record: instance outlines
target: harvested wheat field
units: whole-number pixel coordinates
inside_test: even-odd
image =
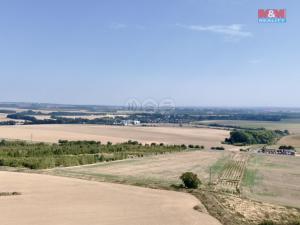
[[[173,184],[177,184],[181,183],[179,178],[182,173],[189,171],[196,173],[202,181],[208,182],[209,176],[209,168],[216,164],[218,160],[222,159],[226,156],[230,154],[230,152],[208,151],[193,151],[189,152],[184,152],[160,155],[151,156],[103,163],[99,163],[90,165],[61,168],[55,168],[47,171],[51,173],[64,176],[71,176],[85,178],[90,178],[105,181],[125,181],[129,183],[144,185],[151,185],[156,184],[159,186],[164,186],[168,187]]]
[[[203,225],[219,225],[220,223],[212,217],[207,214],[198,212],[192,208],[201,203],[192,195],[176,192],[150,189],[116,184],[104,183],[44,175],[7,172],[0,172],[0,192],[13,191],[21,192],[21,195],[11,196],[0,196],[0,225],[42,225],[81,225],[85,224],[92,225],[127,225],[180,225],[184,224]]]
[[[16,126],[0,126],[0,138],[29,140],[47,142],[56,142],[60,139],[75,140],[96,140],[105,143],[109,141],[114,143],[123,142],[130,140],[136,140],[143,143],[160,142],[171,144],[196,144],[203,145],[207,147],[215,146],[219,146],[224,139],[229,136],[229,131],[217,129],[203,128],[164,127],[145,127],[123,126],[113,126],[91,125],[20,125]]]
[[[296,135],[290,135],[282,138],[278,143],[278,145],[291,145],[297,148],[300,148],[300,135],[298,134]]]

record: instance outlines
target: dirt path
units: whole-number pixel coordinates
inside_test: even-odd
[[[212,217],[207,214],[201,213],[192,208],[200,203],[196,198],[190,195],[182,193],[144,188],[115,184],[97,182],[35,174],[28,174],[8,172],[0,172],[0,188],[1,192],[8,192],[17,191],[22,193],[22,195],[16,196],[4,196],[0,197],[0,224],[3,225],[72,225],[121,225],[180,225],[185,224],[198,225],[220,225],[220,223]]]

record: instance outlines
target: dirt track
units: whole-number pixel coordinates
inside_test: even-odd
[[[22,195],[16,196],[4,196],[0,197],[0,225],[96,225],[182,225],[220,225],[220,223],[212,217],[207,214],[201,213],[192,208],[200,202],[196,198],[190,195],[182,193],[144,188],[115,184],[97,182],[35,174],[27,174],[7,172],[0,172],[0,192],[17,191],[22,193]]]

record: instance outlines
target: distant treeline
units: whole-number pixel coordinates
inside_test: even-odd
[[[112,125],[116,123],[120,123],[122,121],[123,117],[114,117],[116,118],[107,117],[91,119],[81,118],[71,118],[56,116],[51,115],[51,119],[37,119],[36,117],[19,113],[14,113],[16,114],[10,114],[6,117],[12,119],[25,120],[24,124],[26,125],[31,124],[97,124],[108,125]]]
[[[104,115],[107,113],[96,113],[90,114],[92,113],[78,112],[68,112],[64,111],[60,112],[61,111],[57,112],[53,112],[49,113],[49,115],[54,116],[82,116],[97,115]]]
[[[300,119],[300,115],[296,114],[280,113],[275,114],[273,113],[251,113],[253,112],[243,113],[245,112],[227,114],[221,111],[217,113],[210,114],[207,112],[203,112],[206,114],[198,115],[194,112],[188,113],[180,113],[175,111],[175,112],[162,113],[158,112],[152,112],[134,113],[128,114],[126,119],[131,120],[137,120],[144,124],[151,123],[171,123],[178,124],[196,122],[207,120],[240,120],[263,121],[279,121],[283,119],[295,118],[298,115]],[[81,116],[92,115],[84,112],[60,112],[62,111],[47,113],[38,112],[31,110],[22,112],[14,113],[7,115],[7,118],[25,120],[25,124],[102,124],[106,125],[119,124],[124,118],[120,116],[113,117],[107,117],[91,119],[83,118],[67,118],[63,116]],[[52,119],[43,119],[45,120],[35,118],[36,115],[49,115]],[[224,125],[214,124],[214,123],[209,126],[221,126],[231,128],[239,128],[239,127]],[[105,115],[105,113],[96,113],[93,115]]]
[[[60,104],[41,103],[17,102],[2,102],[1,104],[0,102],[0,107],[11,108],[26,109],[35,110],[39,110],[60,111],[77,111],[84,110],[92,112],[115,112],[119,110],[123,110],[127,108],[125,107],[119,106],[115,106],[95,105],[80,105]]]
[[[205,125],[212,127],[224,128],[233,129],[240,129],[255,130],[260,130],[264,128],[251,128],[232,125],[222,124],[215,123],[212,123],[208,124],[202,124]]]
[[[16,123],[15,121],[2,121],[1,123],[0,121],[0,126],[13,125],[17,124]]]
[[[225,143],[229,144],[240,145],[264,144],[272,144],[276,142],[277,140],[286,135],[288,135],[288,131],[272,130],[260,129],[262,130],[235,130],[230,132],[230,138],[225,138]]]
[[[2,140],[0,143],[0,166],[20,167],[24,167],[32,169],[43,169],[61,166],[72,166],[96,163],[97,162],[117,160],[125,159],[129,157],[142,157],[146,155],[161,154],[182,151],[188,148],[184,145],[168,145],[152,143],[144,145],[135,141],[130,141],[119,144],[113,144],[109,142],[106,144],[101,144],[100,142],[92,141],[70,141],[62,140],[57,144],[35,143],[31,143],[20,141],[8,141]]]
[[[11,110],[0,109],[0,113],[7,114],[17,113],[15,112],[17,111]]]
[[[244,127],[232,125],[222,124],[214,123],[210,123],[212,124],[207,124],[207,126],[216,127],[232,129],[239,130],[249,130],[247,131],[251,130],[255,131],[266,130],[265,128],[261,127],[256,127],[258,128],[252,127]],[[277,132],[281,132],[285,134],[283,135],[288,135],[290,134],[288,130],[284,130],[284,131],[277,130]]]
[[[15,111],[10,111],[10,114],[16,114],[25,116],[26,115],[31,116],[36,115],[40,115],[57,116],[80,116],[97,115],[105,115],[105,113],[92,113],[94,114],[83,112],[78,112],[60,111],[56,111],[47,113],[45,112],[29,110],[24,111],[16,113]],[[7,114],[9,114],[8,111]],[[0,112],[1,114],[1,109]]]
[[[198,121],[211,120],[245,120],[266,121],[279,121],[284,118],[280,115],[276,115],[256,114],[240,114],[218,115],[204,115],[182,114],[177,114],[155,113],[135,113],[137,114],[133,114],[129,115],[128,119],[136,120],[140,120],[143,123],[186,123]]]

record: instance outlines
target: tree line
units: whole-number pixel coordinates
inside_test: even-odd
[[[176,124],[187,123],[206,120],[243,120],[266,121],[279,121],[284,118],[286,118],[286,115],[276,114],[261,114],[249,113],[223,114],[218,114],[211,115],[203,114],[183,113],[179,113],[175,111],[166,113],[156,112],[148,113],[150,112],[135,113],[129,114],[127,118],[129,120],[138,120],[142,123],[174,123]],[[25,124],[98,124],[109,125],[118,124],[125,118],[117,116],[113,118],[107,117],[91,119],[81,118],[67,118],[62,116],[80,116],[91,115],[83,112],[55,112],[47,113],[37,112],[32,110],[28,110],[22,112],[14,113],[7,115],[7,118],[25,120]],[[47,115],[51,116],[51,119],[43,119],[43,120],[33,117],[37,115]],[[221,126],[216,124],[212,124],[209,126]],[[95,113],[98,115],[102,115],[104,113]]]
[[[131,157],[142,157],[147,155],[160,154],[182,151],[188,148],[184,145],[170,145],[151,143],[153,144],[142,144],[135,141],[130,141],[118,144],[113,144],[110,142],[103,144],[101,142],[91,141],[72,141],[60,140],[58,144],[35,143],[30,143],[22,141],[10,141],[2,140],[0,143],[0,166],[20,167],[24,167],[32,169],[42,169],[51,168],[59,166],[72,166],[96,163],[97,162],[109,161],[125,159]]]
[[[225,143],[229,144],[240,145],[265,144],[271,144],[275,143],[278,139],[284,136],[289,134],[289,132],[288,131],[272,130],[261,129],[259,130],[234,130],[230,132],[230,137],[225,139]]]

